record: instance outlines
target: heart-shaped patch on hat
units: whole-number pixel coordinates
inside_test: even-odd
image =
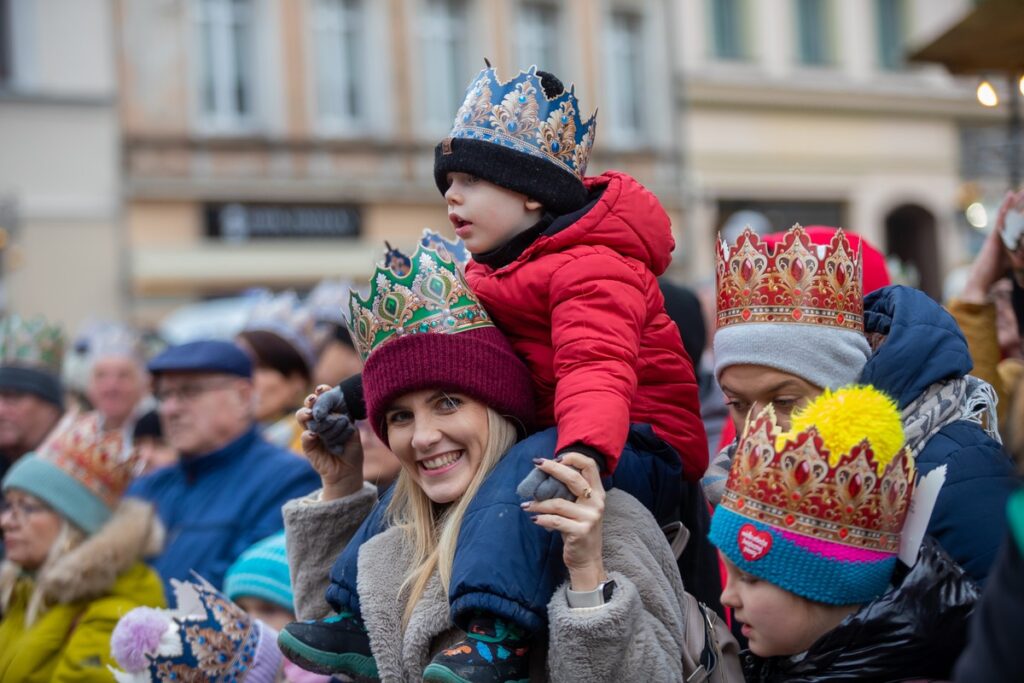
[[[748,561],[755,561],[761,559],[770,551],[773,541],[773,537],[770,532],[759,530],[752,524],[745,524],[739,529],[737,540],[741,554]]]

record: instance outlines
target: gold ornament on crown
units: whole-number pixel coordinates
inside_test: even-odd
[[[550,99],[546,95],[535,65],[508,81],[502,81],[493,68],[489,67],[481,71],[467,89],[463,103],[457,112],[449,138],[479,140],[510,148],[550,162],[583,180],[595,138],[596,112],[586,121],[581,116],[574,86]]]
[[[378,266],[371,281],[369,295],[365,298],[353,291],[350,296],[350,332],[363,361],[376,349],[391,340],[408,335],[439,333],[450,334],[493,325],[489,316],[466,282],[460,266],[443,241],[427,229],[411,259],[393,248],[389,251],[385,262]]]
[[[861,250],[852,248],[842,230],[838,230],[827,245],[815,245],[800,225],[795,225],[774,248],[748,228],[732,247],[721,241],[716,255],[717,329],[743,323],[790,323],[820,325],[863,332],[862,265]]]
[[[845,453],[829,453],[816,426],[812,426],[777,443],[780,432],[773,407],[769,405],[748,425],[737,447],[721,505],[752,520],[821,540],[886,553],[895,553],[899,550],[900,535],[909,507],[915,476],[912,457],[903,448],[886,466],[879,462],[871,444],[865,439]]]

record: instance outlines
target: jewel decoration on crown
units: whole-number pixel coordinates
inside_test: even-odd
[[[445,245],[445,241],[426,230],[411,258],[390,247],[385,259],[375,270],[367,298],[353,291],[350,296],[350,333],[364,362],[375,349],[391,340],[408,335],[438,333],[452,334],[492,325],[489,315],[468,286],[460,266]]]
[[[59,374],[61,368],[64,350],[64,335],[59,325],[48,323],[43,317],[23,318],[15,314],[11,314],[0,320],[0,365],[18,365],[43,369]]]
[[[502,82],[492,67],[482,70],[468,87],[464,101],[456,115],[450,137],[498,144],[551,162],[582,180],[589,160],[596,130],[596,112],[586,121],[582,121],[574,85],[552,99],[546,97],[535,65],[520,73],[510,81]]]
[[[898,553],[901,532],[909,507],[915,479],[915,470],[912,457],[903,447],[888,462],[866,438],[842,452],[830,452],[818,427],[813,426],[783,435],[777,424],[773,406],[769,404],[756,418],[751,418],[737,447],[721,504],[726,508],[749,519],[824,541],[890,554]]]
[[[838,230],[827,245],[815,245],[798,223],[774,247],[762,242],[756,233],[746,228],[732,248],[721,240],[716,256],[717,309],[717,329],[744,323],[792,323],[820,325],[863,332],[862,263],[860,249],[852,250],[842,230]]]

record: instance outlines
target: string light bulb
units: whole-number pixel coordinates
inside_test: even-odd
[[[994,107],[998,105],[999,101],[998,95],[992,84],[987,80],[982,80],[977,88],[976,95],[978,100],[983,106],[990,107]]]

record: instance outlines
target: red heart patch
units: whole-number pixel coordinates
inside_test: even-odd
[[[747,561],[755,561],[765,556],[771,548],[773,540],[772,535],[767,531],[758,530],[753,524],[744,524],[739,531],[737,540],[741,554]]]

